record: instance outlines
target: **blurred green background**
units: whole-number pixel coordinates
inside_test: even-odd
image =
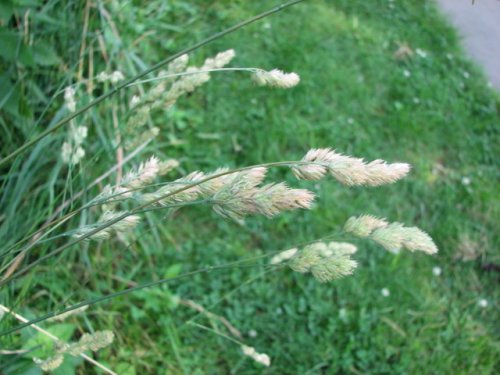
[[[189,56],[196,64],[220,51],[234,48],[237,55],[230,66],[296,71],[301,77],[300,85],[287,91],[256,86],[244,72],[214,73],[210,82],[179,101],[170,112],[157,111],[149,123],[162,129],[159,137],[131,162],[133,166],[152,155],[182,161],[172,178],[194,171],[300,159],[310,147],[329,147],[360,158],[407,162],[414,166],[408,179],[380,188],[345,188],[329,178],[318,183],[295,181],[288,169],[271,170],[269,181],[287,180],[291,186],[309,188],[319,195],[313,210],[289,212],[271,220],[260,217],[249,218],[244,225],[221,219],[205,205],[171,212],[148,212],[129,245],[116,241],[83,243],[44,263],[0,291],[1,302],[32,318],[65,306],[161,278],[285,249],[331,235],[357,244],[359,267],[353,276],[324,285],[288,269],[268,273],[266,258],[228,269],[209,272],[92,306],[84,315],[55,326],[68,340],[88,331],[111,328],[117,337],[112,346],[97,353],[95,358],[121,374],[332,374],[341,373],[368,374],[484,374],[498,371],[499,342],[498,321],[498,169],[499,97],[488,85],[482,72],[465,57],[456,35],[437,10],[433,0],[314,1],[310,0],[260,21],[207,45]],[[211,34],[279,4],[275,1],[107,1],[9,0],[0,4],[0,119],[1,153],[3,157],[64,116],[61,88],[105,71],[121,70],[127,78]],[[85,160],[74,169],[61,164],[59,151],[67,131],[57,131],[1,171],[0,235],[7,247],[37,229],[63,200],[82,189],[116,163],[111,106],[126,102],[148,85],[127,89],[79,118],[79,123],[89,127]],[[440,251],[436,257],[404,252],[396,256],[374,245],[338,233],[348,217],[367,213],[423,228],[435,239]],[[271,356],[272,366],[265,368],[242,355],[240,346],[223,336],[231,335],[220,321],[199,314],[185,303],[191,300],[232,323],[242,334],[241,342]],[[38,374],[29,354],[0,355],[0,373]],[[32,349],[34,333],[29,328],[0,338],[1,349]],[[69,357],[58,373],[92,374],[98,370]],[[25,261],[29,262],[69,240],[63,237],[37,247]],[[93,220],[100,214],[92,209],[69,222],[66,231]],[[81,86],[79,108],[103,92],[98,88],[89,94]],[[69,209],[76,209],[99,193],[101,186],[90,190]],[[9,316],[0,323],[2,330],[17,324]],[[440,277],[432,273],[435,266],[441,269]]]

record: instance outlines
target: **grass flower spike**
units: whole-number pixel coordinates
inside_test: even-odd
[[[298,74],[294,73],[285,73],[278,69],[274,69],[270,71],[258,70],[254,73],[253,78],[256,83],[261,86],[267,86],[281,88],[290,88],[296,86],[300,82],[300,78]]]
[[[244,355],[249,357],[253,359],[255,361],[267,367],[269,367],[271,363],[270,357],[267,354],[263,353],[258,353],[255,349],[255,348],[243,345],[242,348],[241,346]]]
[[[42,370],[47,372],[52,371],[58,368],[63,364],[64,358],[63,354],[58,353],[53,356],[50,357],[43,360],[39,358],[33,358],[33,362],[41,368]]]
[[[331,243],[318,242],[305,247],[288,260],[288,266],[293,270],[300,273],[306,273],[311,272],[314,278],[323,283],[344,277],[344,276],[351,275],[357,266],[357,262],[350,258],[357,250],[355,246],[347,243],[329,242]]]
[[[337,153],[333,150],[327,148],[325,149],[312,149],[306,154],[302,160],[304,164],[298,165],[292,168],[293,172],[297,178],[308,180],[318,180],[322,178],[327,171],[336,179],[344,185],[353,186],[360,185],[377,186],[394,182],[404,177],[410,171],[410,165],[403,163],[397,163],[389,164],[382,160],[376,160],[366,164],[363,159],[347,156]]]
[[[75,343],[67,345],[63,350],[63,352],[74,356],[78,356],[86,351],[90,350],[95,352],[103,348],[108,346],[112,343],[114,339],[114,335],[112,331],[107,330],[105,331],[100,331],[90,334],[87,333],[83,334],[79,341]]]
[[[270,264],[274,265],[282,263],[294,257],[298,250],[297,248],[293,248],[291,249],[280,252],[271,259]]]
[[[370,215],[361,215],[363,216],[349,218],[344,227],[344,231],[351,233],[356,236],[361,237],[367,237],[376,229],[382,227],[386,227],[388,224],[388,222]]]
[[[416,227],[406,227],[402,224],[397,222],[389,224],[385,219],[381,219],[368,215],[361,215],[363,216],[349,218],[344,227],[345,231],[359,237],[368,238],[378,243],[387,250],[394,253],[400,252],[401,248],[405,248],[411,251],[421,251],[428,254],[434,254],[439,251],[432,239],[427,233]]]
[[[122,219],[104,228],[86,239],[101,240],[109,239],[113,234],[126,233],[135,227],[140,222],[140,216],[136,215],[128,215]],[[73,234],[73,237],[78,238],[83,236],[99,227],[99,226],[110,222],[126,214],[126,211],[105,211],[97,223],[81,227]]]

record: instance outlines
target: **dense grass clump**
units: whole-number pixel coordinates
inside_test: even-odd
[[[344,373],[493,373],[499,353],[498,318],[498,195],[496,191],[500,101],[478,68],[465,57],[455,33],[440,16],[433,1],[337,1],[307,1],[232,33],[189,55],[198,66],[219,51],[237,50],[232,66],[282,70],[300,74],[300,83],[290,91],[257,86],[244,71],[212,72],[212,80],[168,109],[152,112],[134,139],[156,127],[160,133],[123,167],[124,172],[153,156],[180,161],[169,173],[173,180],[195,171],[299,159],[311,148],[333,147],[339,152],[412,164],[410,175],[398,184],[371,188],[343,187],[331,178],[320,183],[297,182],[288,169],[270,169],[268,178],[312,189],[318,198],[312,210],[286,213],[271,219],[249,216],[243,225],[237,220],[223,220],[202,204],[188,209],[148,210],[135,230],[103,242],[83,241],[49,258],[42,258],[72,240],[71,231],[97,221],[101,214],[99,206],[81,210],[26,253],[15,272],[40,260],[35,267],[0,287],[0,303],[29,319],[147,283],[160,284],[100,302],[62,322],[38,323],[65,342],[79,342],[86,332],[113,331],[115,342],[92,356],[119,374],[151,373],[188,374],[223,373],[317,374]],[[79,109],[114,86],[111,80],[89,83],[88,78],[120,70],[127,79],[196,41],[271,7],[268,2],[230,1],[13,1],[0,6],[0,63],[0,154],[3,158],[65,117],[64,88],[76,82],[75,107]],[[114,185],[119,169],[100,181],[94,181],[130,152],[124,138],[131,99],[144,94],[150,86],[145,83],[124,89],[55,132],[0,169],[0,265],[4,277],[17,253],[39,238],[34,234],[50,218],[57,219],[90,203],[108,183]],[[269,268],[269,257],[282,250],[303,247],[317,239],[353,242],[359,249],[354,257],[359,265],[353,274],[325,285],[287,268]],[[348,217],[367,213],[421,228],[431,235],[440,251],[436,256],[385,252],[375,244],[340,231]],[[30,327],[0,337],[0,372],[8,374],[39,373],[33,359],[51,349],[52,342]],[[79,163],[64,163],[60,150],[70,136],[70,128],[89,128],[80,145],[86,150]],[[100,372],[80,357],[66,356],[60,374]],[[20,323],[7,313],[0,322],[2,333]],[[261,367],[266,353],[272,359],[270,368]],[[71,203],[61,209],[61,203],[76,196]],[[330,279],[316,269],[319,280]]]

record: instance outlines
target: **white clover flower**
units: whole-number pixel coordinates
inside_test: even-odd
[[[253,338],[257,337],[258,334],[257,334],[256,330],[252,329],[248,332],[248,336]]]
[[[471,179],[469,177],[465,176],[466,177],[462,177],[461,182],[464,186],[469,186],[471,183]]]
[[[488,307],[488,301],[485,299],[480,299],[478,302],[478,306],[482,308],[484,308]]]
[[[411,72],[408,70],[404,70],[403,73],[403,75],[407,78],[411,76]]]
[[[470,77],[470,73],[466,71],[465,72],[464,70],[463,75],[465,79],[469,79]]]
[[[300,82],[300,78],[298,74],[294,73],[285,73],[278,69],[274,69],[270,71],[259,70],[254,73],[253,76],[254,81],[260,86],[268,86],[282,88],[290,88],[296,86]]]
[[[442,269],[440,267],[436,266],[432,268],[432,272],[434,276],[439,277],[442,273]]]
[[[388,297],[390,296],[390,292],[389,289],[385,288],[384,288],[382,289],[381,290],[381,295],[384,297]]]

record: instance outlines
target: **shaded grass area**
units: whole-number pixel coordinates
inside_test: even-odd
[[[498,263],[498,199],[496,195],[499,116],[499,98],[488,86],[481,72],[464,57],[453,30],[446,25],[430,1],[309,1],[229,36],[194,54],[195,62],[223,49],[236,48],[237,56],[232,65],[297,71],[302,83],[288,92],[256,87],[243,73],[213,74],[211,82],[177,104],[173,111],[156,116],[154,123],[162,129],[159,139],[143,153],[179,158],[182,171],[205,170],[300,158],[310,147],[333,147],[342,152],[365,158],[408,162],[414,166],[409,178],[394,185],[373,189],[345,188],[328,179],[317,184],[296,182],[287,170],[272,170],[270,180],[284,178],[292,185],[308,187],[319,194],[313,211],[288,213],[271,220],[250,217],[244,226],[220,219],[205,206],[167,214],[149,212],[129,247],[120,242],[86,243],[47,263],[3,292],[4,300],[31,316],[157,278],[173,276],[209,265],[218,265],[287,248],[330,235],[343,240],[353,240],[338,231],[349,216],[367,213],[423,228],[431,234],[441,251],[436,257],[405,253],[395,256],[362,240],[357,243],[359,267],[354,276],[325,285],[290,271],[267,272],[265,258],[234,269],[203,274],[163,287],[139,292],[90,309],[87,318],[70,320],[77,330],[111,329],[118,335],[114,346],[101,352],[98,358],[120,373],[312,373],[494,373],[498,355],[498,274],[493,265]],[[120,38],[112,33],[110,24],[91,12],[90,25],[102,31],[107,43],[107,68],[122,70],[129,76],[192,42],[267,8],[267,2],[226,1],[198,2],[173,5],[128,3],[109,7]],[[43,221],[64,196],[81,189],[115,162],[110,118],[106,108],[96,109],[84,119],[92,126],[88,155],[80,170],[67,171],[45,148],[60,145],[65,134],[58,134],[34,150],[18,170],[27,177],[17,180],[30,199],[2,180],[4,192],[15,192],[16,201],[4,204],[10,223],[3,219],[2,236],[19,230],[20,236]],[[272,366],[266,370],[242,356],[240,347],[220,335],[228,333],[221,324],[202,316],[195,321],[220,333],[215,335],[188,322],[197,313],[178,303],[179,299],[196,301],[210,311],[226,318],[243,333],[243,342],[272,357]],[[15,114],[3,112],[8,150],[36,131],[28,119],[19,132],[10,129]],[[75,78],[79,46],[68,47],[60,41],[56,51],[74,64],[52,82]],[[394,54],[402,44],[424,51],[400,60]],[[75,2],[68,9],[82,19],[85,10]],[[5,339],[7,348],[21,341],[15,335]],[[95,49],[95,69],[105,68]],[[17,360],[11,369],[29,365],[30,361]],[[443,269],[440,278],[432,275],[433,266]],[[477,305],[484,297],[490,303],[484,310]],[[381,296],[382,287],[390,290],[390,297]],[[88,35],[98,46],[98,33]],[[54,41],[65,39],[53,30]],[[462,262],[464,255],[475,260]],[[22,340],[31,334],[24,329]]]

